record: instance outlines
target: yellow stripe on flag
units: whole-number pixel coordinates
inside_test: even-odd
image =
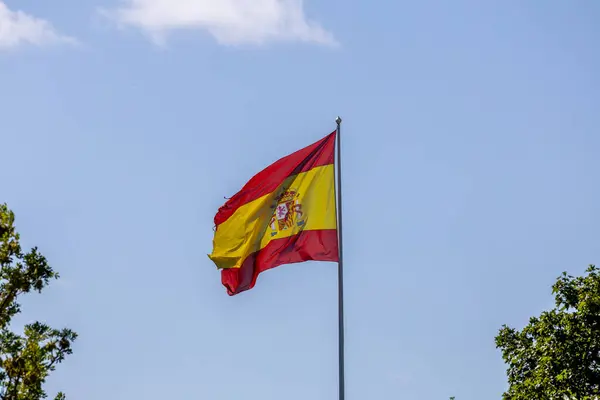
[[[249,255],[262,249],[272,240],[288,237],[306,230],[336,229],[335,189],[334,184],[334,165],[331,164],[317,167],[289,178],[273,192],[263,196],[238,208],[233,215],[218,227],[213,242],[213,253],[209,256],[219,268],[240,268],[243,262]]]

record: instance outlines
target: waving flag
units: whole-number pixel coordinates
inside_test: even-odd
[[[234,295],[252,288],[261,272],[281,265],[312,260],[319,261],[338,261],[338,244],[336,219],[334,156],[336,131],[319,141],[278,160],[257,174],[237,193],[219,209],[214,219],[216,228],[213,243],[213,250],[209,257],[221,271],[223,284],[227,289],[229,295]]]

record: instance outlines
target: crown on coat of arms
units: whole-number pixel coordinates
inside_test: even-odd
[[[282,203],[286,202],[293,201],[297,195],[298,194],[296,190],[290,189],[292,190],[287,190],[279,195],[280,196],[277,196],[276,200],[278,203]]]

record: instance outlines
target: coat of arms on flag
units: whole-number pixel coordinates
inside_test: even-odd
[[[271,207],[274,208],[274,212],[269,224],[272,231],[270,236],[275,236],[280,231],[286,230],[290,228],[295,224],[299,227],[303,226],[305,222],[303,219],[304,214],[302,208],[299,198],[299,194],[295,189],[286,190],[275,199],[276,203],[277,204]]]

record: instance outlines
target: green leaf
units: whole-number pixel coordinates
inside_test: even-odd
[[[72,344],[78,335],[69,329],[58,330],[40,322],[36,322],[26,325],[22,336],[7,329],[13,317],[21,311],[18,300],[24,294],[32,292],[41,293],[51,280],[58,279],[58,274],[52,269],[44,256],[34,247],[28,253],[23,253],[20,243],[20,237],[14,226],[14,213],[8,209],[7,204],[0,204],[0,400],[39,400],[47,397],[43,386],[48,376],[72,351]],[[54,400],[65,400],[64,393],[58,393]]]
[[[508,390],[502,395],[505,400],[521,400],[588,399],[597,398],[600,394],[600,273],[594,265],[590,265],[584,276],[576,277],[563,273],[551,288],[555,299],[555,308],[530,319],[528,324],[520,331],[503,325],[495,339],[496,347],[501,350],[503,358],[507,365]]]

